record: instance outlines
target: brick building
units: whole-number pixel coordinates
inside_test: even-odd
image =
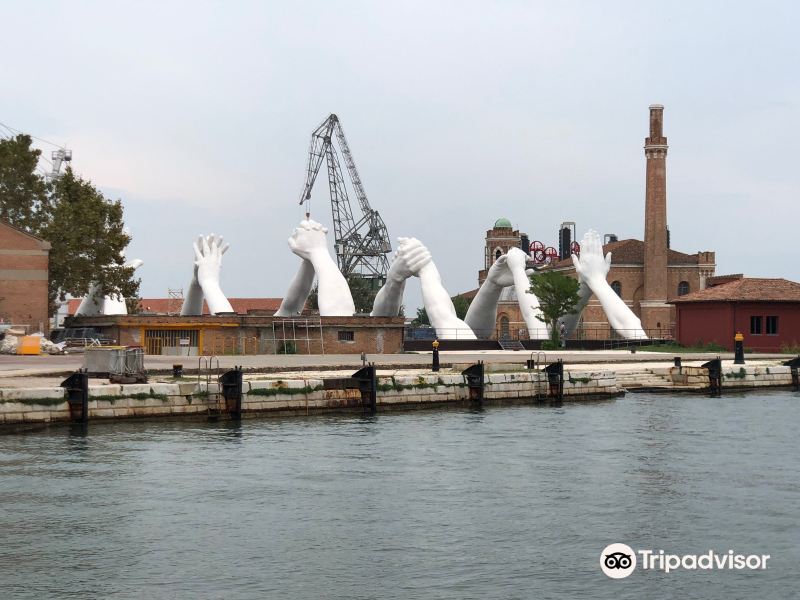
[[[696,291],[672,300],[677,312],[676,338],[682,345],[695,345],[713,343],[721,345],[732,351],[734,344],[734,335],[738,332],[743,333],[745,347],[764,352],[777,352],[786,346],[797,347],[800,343],[800,283],[783,279],[745,278],[741,275],[709,278],[707,289]]]
[[[206,316],[188,317],[161,315],[128,315],[77,317],[69,321],[70,327],[93,327],[121,345],[141,345],[147,354],[164,355],[207,355],[295,353],[302,354],[329,354],[396,353],[401,351],[405,319],[401,317],[321,317],[317,316],[286,318],[251,314],[244,315]]]
[[[644,240],[624,239],[604,244],[604,252],[612,252],[612,262],[607,281],[641,320],[643,326],[651,337],[672,337],[675,325],[675,308],[670,302],[680,296],[704,289],[706,280],[715,274],[715,252],[703,251],[689,254],[670,249],[667,224],[666,171],[667,138],[663,136],[663,105],[650,105],[650,135],[645,139],[646,173]],[[486,263],[479,273],[479,282],[482,283],[493,260],[513,246],[528,250],[526,237],[514,229],[508,219],[499,219],[486,236]],[[527,333],[513,289],[507,287],[498,306],[497,325],[498,334],[513,337],[526,337]],[[575,335],[586,339],[608,339],[611,335],[611,329],[598,301],[593,297],[583,314],[580,330]],[[577,278],[571,259],[567,258],[553,263],[548,267]]]
[[[9,224],[0,220],[0,318],[3,322],[26,326],[29,333],[40,331],[47,333],[49,322],[48,299],[49,243]]]

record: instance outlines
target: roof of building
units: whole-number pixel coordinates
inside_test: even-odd
[[[702,302],[800,302],[800,283],[795,282],[780,278],[742,278],[733,280],[675,298],[670,302],[677,303]]]
[[[277,311],[282,301],[282,298],[229,298],[232,307],[237,314],[246,314],[252,311],[266,311],[273,312]],[[144,298],[140,300],[141,313],[150,314],[166,314],[180,312],[182,300],[165,298]],[[67,304],[68,315],[74,315],[82,299],[70,299]],[[204,301],[203,314],[210,314],[206,303]]]
[[[611,252],[612,256],[612,264],[644,264],[644,242],[636,239],[626,239],[608,243],[603,246],[603,253]],[[668,264],[673,265],[684,264],[691,265],[698,264],[699,258],[698,254],[690,255],[670,249],[668,251]],[[552,264],[553,268],[565,268],[573,266],[571,258],[568,258]]]
[[[43,249],[47,250],[51,249],[51,244],[47,241],[42,238],[35,235],[23,229],[12,224],[8,221],[4,219],[0,219],[0,226],[4,226],[38,242]]]
[[[512,228],[512,223],[506,218],[500,218],[495,222],[494,227],[497,228]]]

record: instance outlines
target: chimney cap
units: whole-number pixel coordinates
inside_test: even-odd
[[[650,110],[663,110],[664,108],[664,106],[660,104],[651,104],[649,107]]]

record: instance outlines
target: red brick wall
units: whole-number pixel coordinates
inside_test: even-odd
[[[43,331],[47,333],[49,326],[49,316],[47,296],[48,284],[49,244],[32,236],[26,234],[0,221],[0,315],[6,322],[29,325],[29,332]]]
[[[694,303],[677,303],[678,341],[684,345],[694,345],[702,343],[715,342],[732,351],[734,346],[733,337],[737,331],[743,333],[745,347],[764,352],[779,352],[783,345],[800,345],[800,303],[766,303],[698,302]],[[778,316],[778,333],[774,335],[766,335],[766,316]],[[750,333],[750,316],[762,316],[762,333],[758,335]]]

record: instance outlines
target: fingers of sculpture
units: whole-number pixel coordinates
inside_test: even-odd
[[[498,258],[497,258],[490,268],[487,277],[487,279],[496,285],[503,287],[514,285],[514,276],[508,263],[508,255],[502,255]]]
[[[506,263],[512,271],[519,269],[524,271],[527,265],[527,256],[520,248],[510,248],[506,255],[507,259]]]
[[[390,274],[395,280],[400,281],[419,274],[420,269],[431,262],[432,258],[430,252],[420,241],[415,238],[398,238],[399,245],[394,260],[390,269]]]
[[[303,220],[294,230],[288,241],[290,249],[296,254],[302,258],[307,259],[311,259],[312,254],[321,250],[325,251],[327,246],[326,235],[328,230],[319,223],[312,220]]]

